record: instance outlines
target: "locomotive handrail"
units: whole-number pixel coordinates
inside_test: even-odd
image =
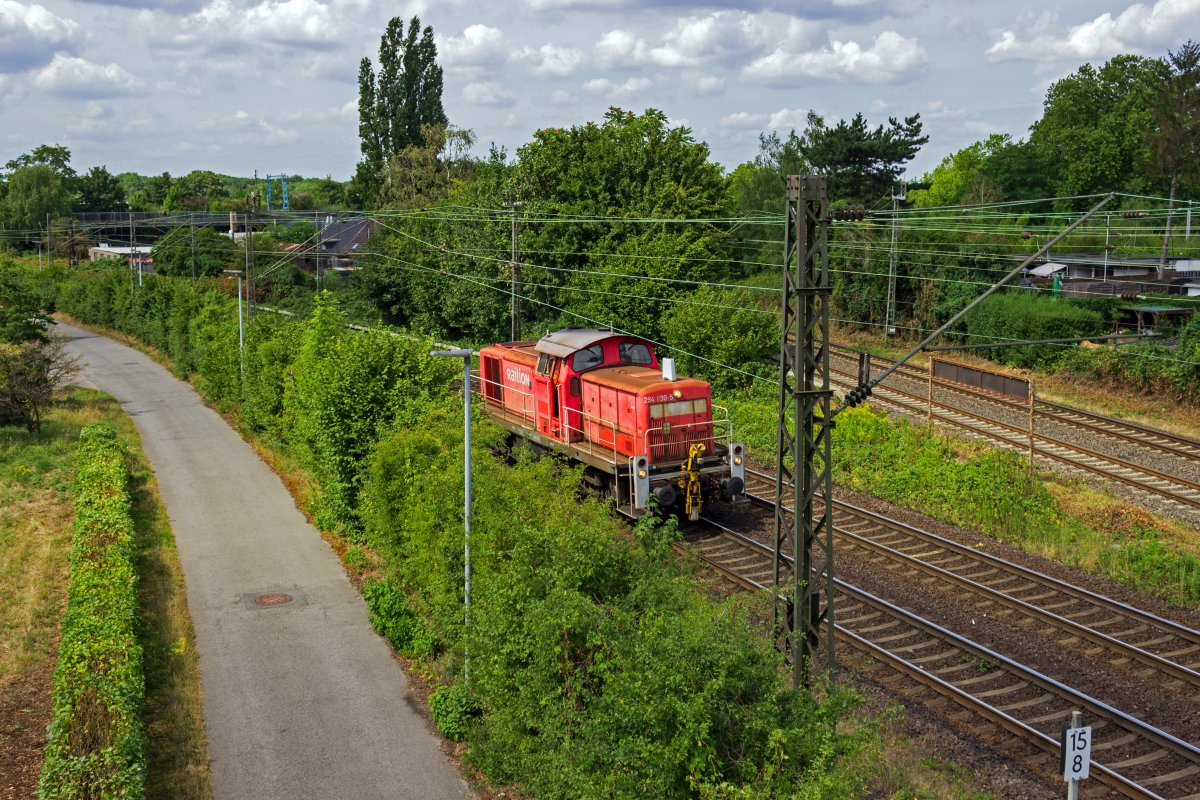
[[[526,392],[498,381],[489,380],[480,375],[479,380],[480,384],[478,392],[485,402],[497,405],[501,410],[519,415],[531,430],[536,430],[536,397],[530,392]],[[585,428],[570,425],[565,415],[559,419],[563,429],[569,432],[578,432],[581,436],[580,442],[568,442],[581,449],[586,449],[589,454],[596,457],[608,458],[611,451],[611,461],[615,471],[623,460],[619,458],[616,447],[618,429],[614,423],[592,415],[580,409],[569,409],[569,413],[578,413],[583,422],[591,421],[612,431],[612,448],[597,448],[597,442],[588,437]],[[521,396],[521,408],[519,412],[500,399],[487,395],[483,390],[485,385],[501,387],[501,399],[504,392],[511,392]]]
[[[724,414],[724,418],[715,418],[709,420],[687,423],[671,423],[671,430],[686,430],[690,428],[704,428],[699,436],[682,437],[677,441],[661,442],[655,443],[650,440],[653,435],[663,435],[661,426],[649,428],[642,433],[646,453],[652,463],[656,462],[654,455],[655,449],[678,447],[684,452],[689,445],[698,442],[702,443],[711,440],[714,445],[723,444],[728,451],[732,444],[732,425],[726,408],[711,405],[712,410],[720,409]],[[683,460],[684,456],[672,460]]]

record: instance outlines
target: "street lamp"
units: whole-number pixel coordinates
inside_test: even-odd
[[[431,351],[430,355],[435,357],[462,358],[464,363],[464,462],[465,478],[464,501],[464,625],[469,627],[471,591],[470,587],[471,571],[470,541],[471,521],[472,476],[471,461],[471,413],[470,409],[471,365],[472,349],[453,349],[442,351]],[[469,683],[469,651],[464,650],[464,680]]]
[[[244,371],[244,334],[243,315],[242,292],[242,271],[238,270],[223,270],[225,274],[237,275],[238,315],[239,355],[239,362],[241,378],[243,383],[245,378]]]

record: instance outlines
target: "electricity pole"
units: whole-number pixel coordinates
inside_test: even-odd
[[[521,267],[519,257],[517,218],[523,202],[519,200],[505,200],[504,205],[509,209],[511,220],[511,287],[510,291],[512,304],[511,313],[512,322],[510,335],[512,341],[519,341],[521,334]]]
[[[831,444],[832,421],[829,370],[829,319],[831,292],[827,250],[829,219],[826,176],[788,176],[777,441],[774,571],[775,590],[774,630],[792,659],[794,685],[808,685],[817,669],[831,676],[834,668],[833,568]],[[793,512],[789,520],[784,510],[785,492],[790,488],[793,495]],[[787,550],[793,557],[789,587],[785,586]],[[825,607],[821,608],[821,593],[825,593]]]
[[[902,184],[892,193],[891,245],[887,299],[887,307],[885,313],[884,338],[886,342],[894,331],[895,322],[896,284],[898,249],[898,202],[906,199],[906,188]]]
[[[189,217],[191,241],[191,270],[193,282],[196,280],[196,252],[194,214],[194,212],[189,212]]]
[[[245,255],[245,265],[247,300],[247,316],[253,318],[254,314],[253,297],[254,288],[252,271],[253,263],[253,258],[250,213],[248,210],[245,215],[245,228],[244,233]]]

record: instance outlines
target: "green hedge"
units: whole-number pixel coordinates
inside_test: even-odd
[[[968,314],[965,321],[970,337],[967,344],[1023,340],[1030,341],[1091,336],[1105,333],[1108,325],[1103,312],[1083,307],[1070,300],[1043,296],[1024,291],[1012,291],[992,295]],[[1001,363],[1029,369],[1051,369],[1057,366],[1076,348],[1072,344],[1047,344],[990,348],[979,352]]]
[[[59,658],[54,677],[53,713],[39,788],[39,798],[143,798],[146,773],[146,740],[141,716],[144,698],[142,652],[134,632],[138,616],[137,580],[125,454],[111,426],[94,424],[81,433],[76,481],[74,534],[70,556],[71,578],[67,611],[63,624]]]

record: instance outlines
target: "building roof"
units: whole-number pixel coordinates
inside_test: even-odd
[[[1038,266],[1027,269],[1027,274],[1039,277],[1047,277],[1053,274],[1067,269],[1067,265],[1061,263],[1049,262]]]
[[[349,254],[363,250],[365,244],[376,226],[373,220],[365,218],[361,218],[342,222],[335,222],[328,225],[318,233],[319,251],[326,252]]]

